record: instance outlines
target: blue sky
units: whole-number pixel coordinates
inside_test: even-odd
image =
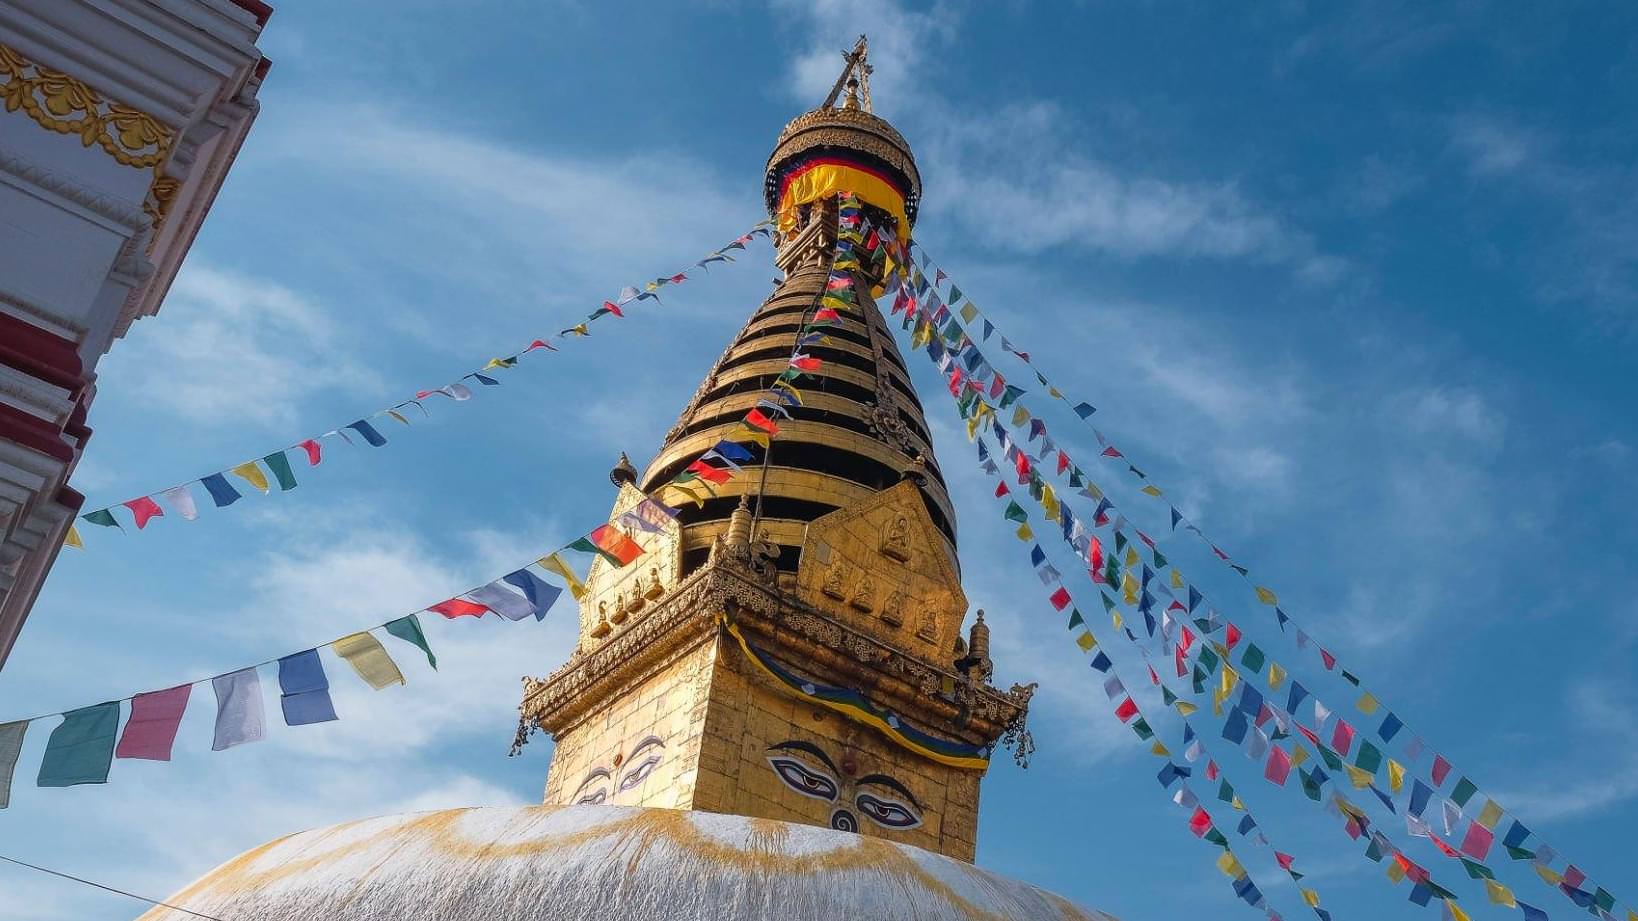
[[[1099,423],[1199,524],[1279,589],[1289,609],[1446,755],[1592,875],[1631,899],[1638,806],[1638,577],[1629,554],[1638,541],[1638,386],[1638,16],[1624,4],[1268,4],[1248,13],[1207,4],[658,4],[639,13],[592,4],[400,3],[283,3],[263,38],[274,61],[259,120],[160,316],[137,324],[101,364],[91,443],[75,484],[100,506],[209,472],[347,422],[562,327],[623,286],[688,264],[760,219],[760,170],[780,125],[824,96],[845,43],[871,32],[877,107],[915,146],[926,186],[918,238],[1055,381],[1100,406]],[[582,532],[607,512],[606,470],[621,449],[643,465],[710,362],[770,287],[766,245],[459,406],[442,405],[379,451],[337,450],[293,492],[127,535],[87,534],[88,552],[63,555],[0,680],[5,720],[120,697],[308,647],[488,580]],[[211,754],[209,691],[198,689],[172,764],[116,762],[110,785],[46,791],[29,786],[50,722],[34,728],[2,826],[10,854],[160,896],[238,851],[291,831],[386,811],[539,799],[550,745],[507,759],[521,674],[545,675],[568,655],[571,617],[541,625],[427,622],[443,671],[400,655],[409,686],[375,694],[331,664],[340,722],[271,732],[267,743]],[[1119,725],[1006,529],[929,365],[911,356],[955,500],[968,593],[995,628],[998,681],[1041,681],[1032,721],[1039,750],[1028,772],[998,763],[984,787],[979,862],[1128,919],[1253,915],[1237,902],[1154,779],[1157,764]],[[1343,918],[1420,916],[1324,815],[1238,759],[1228,767],[1263,826]],[[136,903],[3,868],[6,921],[131,917]],[[1393,829],[1479,917],[1500,917],[1461,871]],[[1229,606],[1276,659],[1315,673],[1251,605]],[[1247,865],[1285,915],[1304,913],[1266,854],[1246,848]],[[1518,895],[1562,915],[1570,905],[1509,866]],[[1180,543],[1181,564],[1224,598],[1240,596]]]

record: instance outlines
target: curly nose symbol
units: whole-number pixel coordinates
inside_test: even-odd
[[[832,828],[848,832],[858,832],[858,823],[856,817],[850,812],[844,809],[837,809],[831,816],[830,823]]]

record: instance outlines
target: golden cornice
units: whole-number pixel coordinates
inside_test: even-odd
[[[886,121],[871,113],[856,109],[820,108],[800,115],[785,126],[767,162],[767,172],[771,175],[778,164],[816,147],[833,147],[855,149],[869,154],[890,165],[909,179],[911,189],[908,201],[912,206],[910,217],[914,220],[913,204],[919,199],[921,188],[920,176],[910,147],[901,134]],[[778,203],[769,202],[770,210]]]
[[[41,127],[63,134],[74,134],[85,147],[98,146],[121,165],[139,169],[153,169],[153,178],[142,206],[157,228],[167,214],[181,183],[162,174],[175,140],[173,130],[153,116],[133,107],[108,100],[91,86],[63,72],[52,70],[30,60],[16,49],[0,43],[0,99],[8,112],[22,111]]]

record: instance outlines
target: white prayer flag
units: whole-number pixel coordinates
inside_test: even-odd
[[[265,733],[264,707],[257,669],[253,667],[213,678],[212,683],[218,705],[212,750],[220,751],[242,744],[263,740]]]
[[[502,586],[502,582],[496,581],[468,593],[467,597],[476,602],[488,607],[509,620],[520,621],[535,614],[535,607],[524,597]]]
[[[177,486],[163,491],[162,495],[178,514],[186,520],[195,520],[197,516],[197,509],[193,498],[185,486]]]

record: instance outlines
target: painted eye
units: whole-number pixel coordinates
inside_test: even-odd
[[[787,786],[802,795],[826,801],[834,801],[837,797],[839,790],[834,780],[811,769],[799,761],[790,758],[770,756],[768,760],[772,768]]]
[[[859,793],[856,798],[856,804],[860,812],[871,821],[883,827],[902,830],[919,826],[922,821],[919,811],[907,804],[891,799],[880,798],[868,793]]]
[[[650,774],[660,761],[660,756],[656,754],[645,759],[629,770],[622,778],[617,789],[621,792],[629,790],[641,784]]]
[[[607,790],[600,788],[593,792],[585,795],[576,800],[576,805],[596,805],[604,803],[607,798]]]

